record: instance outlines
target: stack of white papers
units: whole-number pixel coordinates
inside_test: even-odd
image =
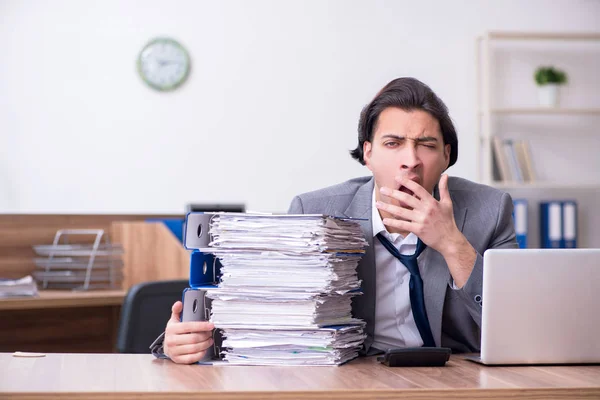
[[[32,297],[38,295],[38,291],[36,283],[32,277],[29,275],[19,279],[0,279],[0,298],[9,297],[28,296]]]
[[[228,329],[224,345],[230,348],[225,357],[230,363],[264,365],[337,365],[355,358],[366,336],[363,332],[363,325],[346,325],[315,330],[305,329],[286,330],[282,328],[270,330],[260,329]]]
[[[222,213],[215,216],[211,222],[211,233],[214,239],[209,245],[214,248],[239,250],[244,249],[289,250],[301,252],[344,251],[364,253],[366,243],[359,225],[353,220],[336,218],[320,215],[303,214],[299,215],[261,215],[234,213]]]
[[[260,215],[223,213],[215,216],[211,222],[210,230],[213,240],[205,251],[213,252],[221,260],[221,279],[217,288],[208,292],[207,296],[212,299],[211,320],[224,333],[223,350],[224,360],[236,364],[259,365],[338,365],[356,357],[365,338],[363,321],[351,317],[351,297],[360,294],[360,282],[355,271],[367,244],[357,222],[318,215]]]

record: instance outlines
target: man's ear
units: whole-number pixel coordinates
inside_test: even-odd
[[[371,156],[372,147],[372,143],[366,140],[363,144],[363,159],[365,163],[366,166],[371,170],[370,162]]]
[[[450,156],[451,150],[451,146],[450,144],[446,144],[444,147],[444,152],[445,166],[444,170],[446,170],[449,166]]]

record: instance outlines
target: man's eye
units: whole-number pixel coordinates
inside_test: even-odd
[[[433,144],[421,144],[425,147],[430,149],[434,149],[437,147]]]
[[[384,144],[384,146],[389,147],[395,147],[399,144],[396,142],[388,142]]]

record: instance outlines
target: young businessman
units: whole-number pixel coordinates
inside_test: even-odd
[[[482,297],[482,254],[489,248],[517,248],[512,220],[512,202],[509,195],[495,189],[458,178],[450,178],[442,173],[457,161],[458,149],[457,135],[445,105],[428,86],[413,78],[399,78],[389,82],[361,112],[358,130],[358,145],[350,154],[372,172],[372,176],[354,179],[338,185],[294,197],[289,213],[312,213],[361,218],[361,227],[370,246],[358,267],[358,275],[362,282],[363,295],[353,299],[353,315],[367,322],[364,353],[371,354],[395,347],[441,346],[450,347],[456,352],[479,351]],[[193,363],[200,359],[212,344],[211,337],[212,324],[207,322],[179,323],[182,304],[177,302],[167,325],[164,342],[164,353],[177,363]]]

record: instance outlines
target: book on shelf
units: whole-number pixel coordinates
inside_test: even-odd
[[[577,215],[577,202],[574,200],[566,200],[562,202],[562,212],[563,224],[562,222],[563,230],[562,241],[561,243],[563,248],[577,248],[577,232],[578,228]]]
[[[577,201],[573,200],[551,200],[540,202],[540,243],[542,248],[576,248],[578,244],[578,232]]]
[[[537,179],[533,166],[530,147],[528,141],[522,140],[502,139],[498,137],[493,137],[492,144],[493,179],[498,182],[510,182],[531,183],[536,181]]]
[[[513,220],[514,222],[516,239],[519,246],[519,248],[528,248],[528,203],[527,199],[515,198],[513,201]]]
[[[546,201],[540,203],[540,242],[541,248],[561,248],[562,236],[562,211],[561,213],[562,206],[559,201]]]
[[[524,182],[523,175],[520,168],[516,155],[515,148],[512,140],[503,140],[503,149],[505,153],[508,163],[513,181],[518,182]]]
[[[533,164],[530,147],[528,142],[523,140],[517,140],[513,142],[514,149],[517,157],[518,163],[523,173],[524,178],[525,182],[535,182],[537,179],[533,166]]]
[[[498,171],[498,181],[504,182],[513,180],[509,166],[508,161],[504,153],[502,140],[498,137],[493,137],[492,140],[493,151],[494,169]]]

